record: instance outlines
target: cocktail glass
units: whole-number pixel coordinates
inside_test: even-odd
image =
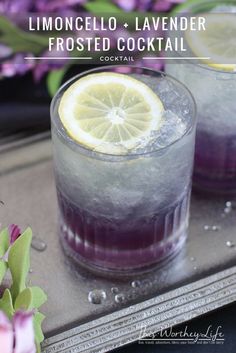
[[[227,194],[232,195],[236,194],[236,71],[228,71],[212,67],[199,61],[191,62],[183,59],[175,63],[167,63],[166,68],[166,72],[172,75],[188,87],[196,100],[198,120],[196,138],[195,162],[194,166],[193,185],[195,189],[218,194]],[[190,6],[187,12],[192,15],[196,12],[213,10],[214,6],[219,5],[219,1],[199,1],[194,5]],[[222,7],[222,12],[232,11],[233,7]],[[210,16],[215,16],[213,12]],[[236,11],[236,6],[233,10]]]
[[[189,214],[189,206],[195,135],[195,103],[189,91],[180,83],[166,74],[146,69],[130,67],[127,73],[127,67],[105,67],[94,70],[88,71],[75,77],[62,86],[52,101],[51,110],[52,133],[56,186],[58,198],[59,210],[60,235],[66,252],[82,265],[94,270],[115,273],[142,271],[149,268],[173,254],[183,246],[187,233]],[[74,82],[87,75],[100,72],[122,72],[144,82],[152,88],[162,101],[166,112],[166,125],[160,132],[161,136],[154,137],[152,143],[148,148],[144,145],[132,153],[128,152],[124,155],[116,155],[96,152],[79,144],[68,135],[61,122],[58,112],[58,108],[62,95]]]

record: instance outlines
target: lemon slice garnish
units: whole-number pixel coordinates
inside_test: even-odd
[[[198,57],[205,57],[210,58],[201,60],[208,65],[216,68],[220,70],[232,71],[236,70],[236,15],[228,13],[223,14],[213,13],[211,14],[203,14],[206,21],[206,29],[199,31],[186,31],[185,36],[188,45],[194,54]]]
[[[152,131],[159,130],[162,124],[162,113],[164,109],[161,101],[157,95],[146,85],[138,80],[127,75],[114,73],[94,73],[79,79],[66,90],[61,99],[59,107],[59,115],[62,123],[67,132],[74,140],[88,148],[102,153],[123,154],[130,150],[135,149],[142,139],[148,137]]]

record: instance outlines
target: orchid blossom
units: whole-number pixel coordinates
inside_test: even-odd
[[[34,340],[33,317],[33,312],[26,312],[20,311],[16,312],[11,323],[4,313],[0,311],[0,343],[1,353],[36,353],[36,348]]]

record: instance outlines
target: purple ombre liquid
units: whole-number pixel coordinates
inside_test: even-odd
[[[181,64],[166,65],[166,71],[171,74],[185,84],[192,93],[196,101],[197,105],[198,125],[197,123],[195,158],[193,182],[194,190],[217,194],[236,195],[236,92],[236,72],[218,70],[201,64],[191,64],[185,63]]]
[[[232,131],[232,134],[218,135],[214,134],[214,132],[210,132],[199,127],[197,130],[195,155],[194,176],[193,180],[195,189],[202,189],[215,192],[223,193],[236,194],[236,132]]]
[[[69,198],[58,189],[57,189],[60,213],[60,226],[63,237],[69,246],[77,260],[85,264],[93,265],[93,267],[104,268],[111,270],[135,269],[147,267],[160,261],[167,256],[176,252],[181,246],[185,240],[188,220],[189,200],[189,193],[184,195],[180,200],[171,203],[166,208],[150,215],[140,214],[137,211],[127,210],[127,217],[123,219],[102,216],[98,209],[96,214],[89,212],[82,208],[70,202]],[[142,211],[142,204],[140,208]]]

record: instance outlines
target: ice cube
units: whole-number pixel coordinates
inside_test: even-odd
[[[182,137],[186,131],[187,127],[183,120],[171,111],[170,110],[166,110],[163,114],[164,122],[158,134],[155,144],[157,146],[163,147],[167,146]]]

